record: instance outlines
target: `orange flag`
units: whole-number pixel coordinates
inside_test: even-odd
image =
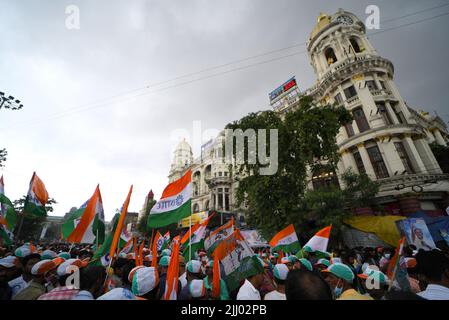
[[[140,246],[139,249],[139,265],[142,266],[143,264],[143,252],[145,241],[143,241]]]
[[[135,237],[133,237],[133,249],[134,253],[135,265],[137,266],[139,265],[138,254],[137,242]]]
[[[179,277],[179,261],[180,241],[180,237],[178,236],[173,239],[173,249],[170,260],[170,264],[167,271],[166,285],[165,289],[164,298],[163,300],[177,300]]]
[[[212,290],[212,297],[215,299],[219,299],[220,297],[220,278],[221,278],[220,274],[219,259],[216,257],[215,256],[213,267],[213,271]]]
[[[120,237],[124,222],[127,213],[131,195],[132,194],[133,186],[131,186],[128,195],[122,208],[122,211],[115,231],[109,254],[110,256],[111,262],[114,257],[115,253]]]
[[[157,267],[157,246],[159,239],[161,236],[161,235],[158,230],[154,238],[152,246],[152,262],[151,266],[153,267]]]
[[[399,241],[395,253],[393,257],[390,261],[387,270],[387,275],[390,280],[393,281],[395,270],[396,270],[398,265],[399,265],[400,255],[402,254],[403,246],[405,242],[405,237],[402,237]]]

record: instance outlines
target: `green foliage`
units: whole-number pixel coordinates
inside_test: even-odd
[[[335,187],[316,190],[310,190],[305,193],[306,215],[307,219],[312,219],[317,222],[317,228],[321,228],[332,224],[334,236],[338,238],[342,229],[343,222],[352,216],[352,208],[361,207],[365,207],[374,205],[374,199],[379,190],[379,184],[373,181],[365,174],[358,175],[350,171],[346,171],[341,178],[345,186],[343,190]],[[310,231],[307,236],[308,238],[314,233]]]
[[[25,202],[27,197],[26,195],[21,198],[12,202],[16,211],[17,212],[21,213],[23,211]],[[53,212],[53,205],[58,203],[53,198],[49,198],[48,202],[46,203],[45,208],[47,212]]]
[[[338,228],[351,211],[347,210],[350,206],[364,203],[376,194],[377,190],[367,176],[360,176],[349,173],[343,177],[348,186],[348,190],[333,189],[313,191],[307,191],[308,167],[314,172],[324,168],[330,171],[336,170],[339,159],[336,137],[341,126],[353,120],[350,113],[342,107],[328,106],[316,106],[310,97],[303,97],[298,108],[294,111],[287,113],[284,120],[279,115],[272,111],[253,113],[235,122],[228,124],[226,128],[236,130],[259,129],[278,129],[278,172],[273,175],[259,175],[260,163],[249,164],[246,157],[244,163],[237,168],[240,177],[237,192],[237,205],[246,207],[248,224],[258,229],[264,238],[269,239],[277,232],[293,222],[298,233],[307,237],[321,227],[332,223]],[[249,154],[246,143],[244,153]],[[234,158],[238,152],[234,146]],[[270,141],[267,136],[268,151]]]
[[[432,143],[431,145],[430,143],[430,147],[435,156],[435,157],[439,164],[444,174],[445,173],[449,173],[449,147],[447,146],[443,146],[436,143]]]
[[[46,221],[46,217],[38,217],[28,214],[23,214],[23,210],[26,199],[26,196],[24,196],[17,200],[13,201],[14,209],[20,214],[20,218],[19,218],[15,228],[15,235],[17,236],[21,223],[22,224],[19,235],[20,239],[26,241],[39,239],[42,229],[43,225]],[[45,207],[47,212],[53,212],[53,204],[58,203],[52,198],[50,198],[47,203]]]
[[[149,200],[145,207],[145,211],[144,213],[138,221],[137,226],[137,230],[143,235],[147,237],[150,235],[148,234],[152,231],[148,228],[147,223],[148,225],[148,218],[151,210],[155,204],[157,202],[154,200]]]
[[[0,168],[5,166],[4,165],[3,163],[6,161],[7,152],[6,149],[0,149]]]

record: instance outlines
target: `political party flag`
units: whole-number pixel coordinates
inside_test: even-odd
[[[298,252],[301,248],[299,241],[294,228],[293,224],[291,224],[275,235],[269,243],[273,251],[279,251],[281,250],[286,253],[294,253]]]
[[[157,231],[152,244],[152,257],[153,257],[151,266],[153,267],[157,267],[157,259],[158,245],[159,241],[162,237],[158,230]]]
[[[306,251],[313,251],[311,252],[317,251],[326,252],[330,236],[332,225],[329,226],[324,228],[319,231],[304,245],[303,249]]]
[[[168,230],[163,237],[163,243],[161,247],[161,251],[162,250],[169,248],[170,244],[170,233]]]
[[[402,291],[409,292],[411,291],[410,281],[409,283],[407,269],[405,260],[403,256],[403,250],[406,240],[405,236],[399,240],[398,245],[396,249],[395,254],[392,259],[391,259],[387,269],[387,275],[390,280],[390,284],[389,289],[394,287]]]
[[[211,214],[205,221],[197,223],[191,228],[191,232],[192,236],[190,238],[190,228],[186,233],[181,240],[181,244],[183,244],[185,248],[183,255],[186,262],[190,260],[190,258],[194,259],[194,254],[199,250],[204,248],[204,242],[205,232],[208,224],[210,220],[215,214]],[[192,254],[189,253],[192,252]]]
[[[214,251],[213,255],[214,259],[219,259],[223,266],[223,277],[229,291],[233,291],[239,287],[241,281],[249,277],[263,272],[264,269],[258,258],[245,240],[238,229],[219,244]]]
[[[120,254],[128,254],[131,250],[132,247],[133,249],[134,238],[131,238],[125,245],[120,252]]]
[[[11,233],[11,235],[14,228],[17,220],[17,216],[12,203],[8,197],[6,197],[5,193],[3,176],[1,176],[0,181],[0,225],[3,225],[6,233]]]
[[[24,208],[24,212],[37,216],[45,217],[47,215],[46,211],[45,206],[48,201],[48,193],[43,182],[41,180],[34,172],[30,182],[29,190],[25,201]]]
[[[148,228],[157,228],[176,223],[191,214],[191,201],[192,195],[191,174],[191,170],[188,170],[183,177],[169,184],[165,189],[160,200],[153,207],[150,212],[148,219]]]
[[[0,239],[2,239],[4,244],[9,247],[10,246],[12,245],[13,241],[13,234],[2,224],[0,224]]]
[[[63,227],[63,234],[69,232],[71,227],[74,227],[72,231],[67,237],[67,241],[71,243],[86,243],[93,244],[97,237],[96,231],[94,228],[95,219],[97,216],[97,224],[104,219],[104,213],[101,195],[99,186],[97,186],[92,196],[85,207],[82,207],[71,215],[75,218],[66,222]],[[104,222],[102,230],[104,232]],[[78,215],[82,212],[81,216]]]
[[[109,254],[110,258],[113,259],[116,252],[117,246],[119,246],[119,242],[121,237],[122,232],[125,219],[127,214],[131,196],[133,190],[133,186],[131,185],[128,195],[124,203],[117,226],[116,230],[115,230]]]
[[[220,242],[229,237],[234,231],[234,218],[232,217],[230,221],[212,232],[210,234],[204,241],[204,247],[207,251],[209,255],[213,252]]]
[[[163,300],[177,300],[177,296],[179,280],[179,260],[180,242],[179,235],[173,239],[173,248],[172,253],[170,259],[170,263],[167,272],[166,282],[164,295]]]
[[[213,270],[212,289],[212,296],[215,300],[220,298],[221,291],[220,284],[221,280],[220,267],[219,263],[220,264],[219,260],[216,256],[213,261]]]
[[[70,214],[65,223],[63,223],[62,228],[62,239],[66,240],[75,229],[81,220],[81,218],[90,199],[89,199],[76,210]]]
[[[119,223],[120,214],[117,213],[113,218],[111,224],[113,226],[111,231],[106,235],[105,240],[101,246],[96,250],[93,257],[90,262],[90,264],[108,266],[110,261],[110,255],[109,255],[112,242],[115,232],[117,229],[118,221]],[[122,230],[120,237],[120,242],[119,240],[118,248],[124,248],[128,243],[130,239],[132,240],[131,236],[126,230]]]

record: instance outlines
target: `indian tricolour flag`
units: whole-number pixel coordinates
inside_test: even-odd
[[[104,221],[104,213],[100,190],[98,185],[96,190],[84,209],[82,216],[78,219],[75,219],[73,222],[74,229],[67,238],[67,241],[71,243],[94,243],[97,237],[94,227],[95,218],[98,217],[97,219]]]
[[[188,170],[183,177],[169,184],[165,189],[160,200],[152,207],[148,220],[148,228],[157,228],[176,223],[184,218],[188,217],[191,213],[191,202],[192,194],[191,175],[191,170]]]
[[[230,292],[239,287],[241,281],[251,276],[255,275],[264,271],[263,265],[259,262],[259,258],[254,253],[238,229],[234,233],[220,243],[216,248],[213,255],[215,259],[219,259],[223,267],[224,272],[222,275]]]
[[[282,250],[285,253],[295,253],[300,250],[300,246],[299,241],[294,228],[293,224],[291,224],[284,229],[276,234],[269,243],[273,251],[278,251]]]
[[[45,205],[48,201],[48,193],[43,182],[41,180],[34,172],[30,182],[29,190],[27,196],[24,207],[24,212],[37,216],[46,216],[47,214],[45,209]]]
[[[16,224],[17,218],[16,212],[12,203],[5,194],[5,185],[3,181],[3,175],[0,179],[0,225],[4,225],[3,226],[8,234],[12,233]]]
[[[234,231],[234,218],[232,217],[230,221],[212,232],[210,234],[205,240],[204,243],[204,247],[207,251],[209,255],[213,252],[220,242],[229,237]]]
[[[2,238],[7,245],[10,245],[13,238],[13,231],[16,223],[17,217],[14,207],[9,198],[6,197],[4,189],[4,185],[3,176],[1,176],[0,181],[0,238]]]
[[[181,244],[185,247],[184,253],[183,255],[186,262],[190,260],[190,258],[195,259],[194,254],[200,249],[204,248],[204,239],[207,226],[210,220],[215,214],[211,214],[204,222],[199,222],[193,226],[190,231],[190,227],[181,240]],[[191,231],[191,236],[189,235]]]
[[[324,228],[317,232],[304,246],[303,250],[308,250],[313,252],[317,251],[326,252],[330,236],[332,225],[329,226]]]

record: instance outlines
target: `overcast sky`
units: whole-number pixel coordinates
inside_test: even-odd
[[[132,183],[134,188],[129,211],[139,211],[149,190],[153,189],[158,200],[166,184],[173,150],[177,143],[174,133],[182,129],[192,131],[194,121],[201,121],[202,129],[221,129],[229,122],[240,118],[250,112],[268,108],[268,93],[292,76],[296,76],[300,88],[304,90],[313,85],[316,79],[303,45],[178,79],[182,76],[275,50],[301,44],[307,40],[320,12],[333,13],[341,7],[356,14],[365,22],[367,5],[376,3],[381,9],[381,29],[403,25],[449,11],[449,1],[404,1],[253,0],[27,0],[0,0],[0,90],[23,100],[24,108],[19,113],[0,109],[0,147],[9,150],[6,166],[0,173],[4,175],[6,195],[13,201],[26,193],[33,170],[43,180],[51,197],[57,200],[54,214],[63,215],[72,207],[79,206],[90,197],[99,182],[107,220],[111,219],[116,208],[120,208]],[[438,113],[447,123],[449,117],[447,81],[449,44],[447,40],[449,16],[441,17],[369,37],[379,54],[393,61],[395,68],[395,80],[403,97],[412,107]],[[65,7],[72,4],[80,8],[80,30],[67,30]],[[388,20],[447,3],[447,6],[385,23],[382,20]]]

